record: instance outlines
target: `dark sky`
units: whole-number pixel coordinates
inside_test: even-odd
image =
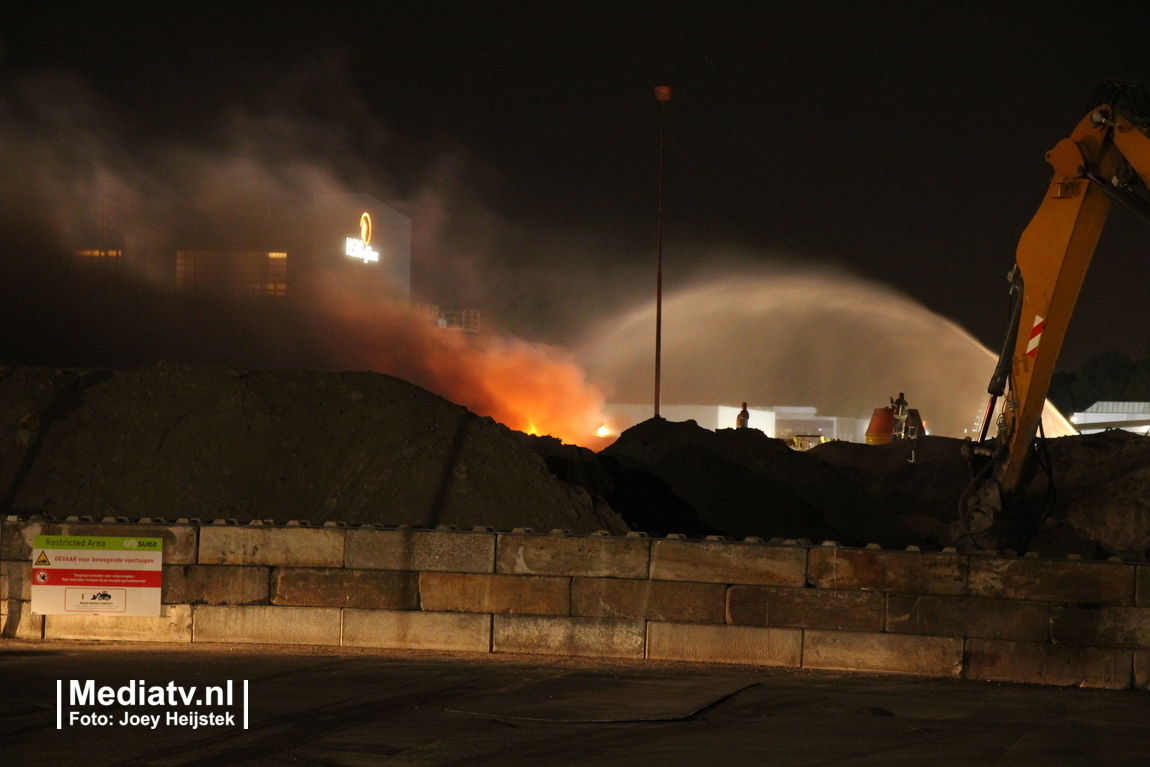
[[[1005,279],[1019,235],[1037,207],[1051,173],[1042,156],[1083,117],[1093,87],[1105,78],[1150,79],[1150,3],[603,3],[325,3],[300,12],[288,4],[120,3],[8,3],[0,14],[0,66],[7,81],[49,71],[70,73],[114,106],[128,136],[211,144],[222,116],[235,108],[284,109],[320,124],[346,127],[338,140],[359,163],[360,178],[386,177],[400,195],[415,188],[445,151],[467,154],[475,194],[491,211],[525,231],[583,233],[635,268],[654,255],[656,141],[659,115],[651,87],[669,83],[676,92],[667,112],[667,265],[669,285],[691,272],[698,243],[721,244],[813,264],[830,264],[894,285],[998,348],[1005,325]],[[1150,344],[1150,230],[1123,210],[1114,210],[1085,287],[1061,367],[1073,367],[1095,350],[1115,347],[1140,356]],[[606,283],[613,279],[611,258],[588,261]],[[416,264],[416,281],[435,282]],[[334,70],[340,86],[323,86]]]

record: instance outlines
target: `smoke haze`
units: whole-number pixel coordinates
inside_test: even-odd
[[[397,375],[508,426],[598,448],[605,391],[614,402],[649,402],[653,340],[653,276],[634,255],[652,247],[609,232],[520,222],[481,200],[497,199],[506,180],[455,145],[394,137],[372,119],[334,68],[288,80],[256,106],[234,107],[192,136],[153,137],[71,76],[55,74],[5,82],[0,105],[0,150],[6,162],[0,178],[0,365],[129,366],[165,361],[275,369],[368,369]],[[903,390],[934,432],[960,435],[978,419],[992,362],[990,354],[960,328],[888,288],[838,273],[785,268],[747,271],[745,264],[765,258],[728,247],[690,243],[680,235],[668,249],[664,352],[664,402],[688,404],[816,405],[822,414],[861,417]],[[95,276],[78,268],[71,251],[108,230],[131,230],[135,245],[195,241],[256,244],[270,204],[301,205],[323,195],[366,191],[413,219],[413,297],[448,307],[483,310],[486,330],[477,336],[441,331],[407,303],[387,299],[376,284],[351,278],[342,264],[316,269],[285,301],[240,299],[173,290],[170,249],[161,258],[126,259],[123,271]]]
[[[564,350],[495,332],[474,335],[441,331],[423,311],[387,296],[378,282],[350,276],[344,263],[321,264],[293,286],[290,301],[249,300],[173,290],[168,242],[210,242],[241,249],[258,249],[268,206],[300,206],[323,196],[366,190],[417,220],[434,275],[431,291],[462,285],[444,298],[484,304],[487,289],[485,271],[497,218],[461,201],[450,168],[461,161],[448,155],[431,163],[428,179],[406,200],[397,196],[388,178],[370,177],[353,160],[343,130],[323,131],[314,121],[234,110],[207,143],[137,138],[115,119],[114,109],[71,78],[56,75],[8,83],[0,113],[0,151],[7,160],[0,186],[5,236],[0,269],[0,363],[61,365],[134,365],[165,361],[277,368],[368,369],[395,374],[513,427],[586,443],[603,421],[598,412],[603,399]],[[84,270],[70,254],[73,249],[110,236],[127,238],[122,268],[113,272]],[[163,252],[161,258],[132,257],[133,248],[145,253],[148,245]],[[403,148],[375,134],[366,142]],[[469,253],[460,242],[469,236],[475,245]]]

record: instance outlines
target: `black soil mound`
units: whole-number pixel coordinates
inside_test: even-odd
[[[1119,430],[1112,430],[1101,434],[1053,439],[1048,442],[1054,478],[1055,500],[1052,516],[1059,526],[1073,531],[1080,537],[1097,542],[1110,551],[1129,557],[1150,552],[1150,438]],[[1037,492],[1043,489],[1042,482],[1037,482]]]
[[[357,523],[512,527],[627,532],[623,520],[581,488],[558,480],[537,454],[519,442],[509,429],[401,380],[373,373],[264,373],[163,365],[135,370],[63,371],[39,368],[0,369],[0,513],[147,517],[344,521]]]
[[[676,423],[654,418],[630,429],[598,456],[602,472],[591,464],[590,453],[560,455],[558,446],[548,453],[548,463],[559,475],[605,497],[631,527],[657,534],[676,532],[694,536],[710,534],[836,540],[847,545],[919,546],[936,550],[954,543],[960,498],[971,480],[971,470],[961,451],[963,440],[931,436],[878,446],[832,441],[802,454],[754,429],[708,431],[691,422]],[[1054,493],[1036,461],[1024,505],[1045,518],[1027,549],[1048,556],[1076,555],[1097,559],[1116,553],[1128,558],[1145,559],[1150,542],[1150,438],[1114,430],[1100,435],[1057,438],[1045,441],[1054,475]]]
[[[1045,515],[1045,521],[1028,548],[1048,556],[1080,555],[1091,559],[1116,553],[1128,558],[1145,559],[1150,545],[1150,438],[1115,429],[1103,434],[1054,438],[1045,441],[1054,483],[1034,461],[1024,503],[1035,515]],[[963,441],[937,437],[920,438],[915,463],[908,463],[910,446],[906,443],[872,446],[833,442],[815,447],[808,454],[855,477],[871,497],[880,500],[909,525],[937,546],[949,539],[948,529],[958,518],[958,502],[972,475],[965,459],[959,453]]]
[[[653,419],[633,427],[601,453],[509,430],[402,380],[372,373],[257,373],[225,369],[162,365],[147,369],[66,371],[38,368],[0,369],[0,513],[94,516],[342,521],[354,523],[518,527],[550,530],[670,533],[840,541],[844,545],[939,548],[951,543],[960,498],[971,477],[958,440],[923,436],[913,450],[906,442],[877,447],[833,441],[802,454],[754,429],[709,431],[694,424]],[[1055,482],[1038,471],[1028,489],[1029,504],[1047,515],[1029,549],[1047,555],[1145,557],[1150,544],[1150,438],[1117,431],[1045,441]]]
[[[888,548],[925,544],[925,540],[881,503],[870,497],[861,483],[851,474],[807,454],[795,451],[755,429],[708,431],[692,421],[676,424],[657,417],[630,428],[599,456],[614,484],[606,498],[632,527],[656,534],[676,532],[689,535],[712,534],[838,541],[849,546],[878,543]]]
[[[845,442],[831,442],[816,446],[809,451],[808,455],[839,470],[857,482],[867,496],[882,505],[935,547],[946,546],[950,541],[951,527],[959,518],[959,498],[971,479],[970,467],[960,452],[963,440],[924,435],[913,444],[903,441],[879,445],[869,445]]]

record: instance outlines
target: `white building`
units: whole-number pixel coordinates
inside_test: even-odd
[[[820,437],[855,442],[864,442],[868,420],[818,415],[816,407],[799,407],[777,406],[769,408],[747,408],[750,415],[748,426],[762,431],[770,437],[787,439],[797,436]],[[694,420],[699,426],[712,430],[735,427],[740,406],[712,405],[661,405],[659,415],[670,421]],[[618,433],[652,417],[654,407],[650,404],[609,404],[603,407],[614,432]]]
[[[1144,435],[1150,434],[1150,402],[1099,401],[1085,411],[1072,414],[1070,420],[1081,434],[1094,434],[1110,429],[1121,429]]]

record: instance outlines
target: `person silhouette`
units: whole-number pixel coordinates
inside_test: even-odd
[[[895,439],[906,439],[907,419],[909,414],[908,405],[903,392],[900,392],[897,399],[892,401],[894,409],[894,425],[892,437]]]
[[[743,401],[741,410],[738,414],[736,420],[736,428],[739,429],[748,428],[749,420],[749,412],[747,408],[747,403]]]

